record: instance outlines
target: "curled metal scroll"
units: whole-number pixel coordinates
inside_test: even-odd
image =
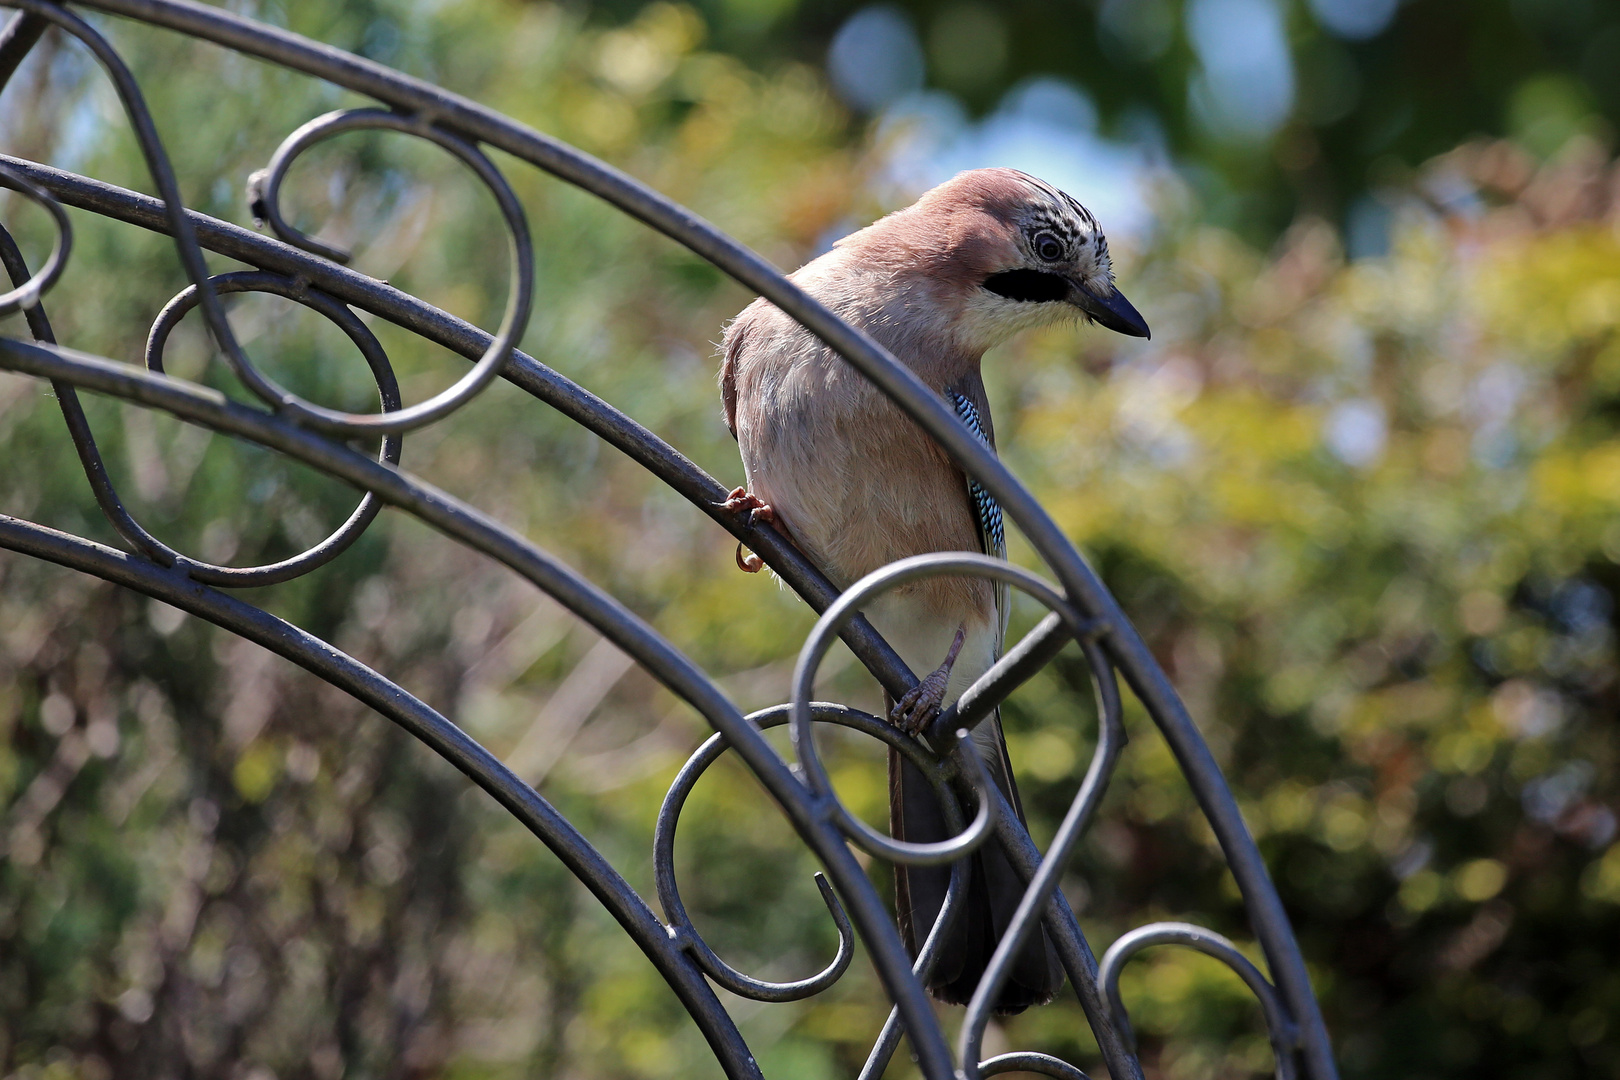
[[[1049,617],[1082,644],[1099,697],[1099,737],[1090,768],[1050,849],[1029,882],[1024,897],[1003,935],[970,1003],[959,1040],[959,1075],[974,1080],[985,1026],[1016,955],[1043,918],[1069,854],[1095,809],[1125,741],[1120,701],[1112,668],[1094,641],[1100,627],[1081,618],[1052,585],[1028,571],[987,555],[966,552],[923,555],[898,560],[858,580],[824,613],[802,647],[793,682],[793,739],[803,775],[828,804],[828,811],[851,839],[873,854],[903,862],[943,861],[942,852],[957,860],[984,841],[975,827],[934,845],[906,844],[878,835],[839,803],[815,747],[808,698],[816,671],[842,622],[883,592],[935,576],[980,576],[1024,592],[1052,610]],[[1043,622],[961,696],[969,705],[958,717],[986,716],[1015,684],[1031,653],[1054,654],[1049,642],[1057,635],[1052,621]],[[951,735],[952,761],[973,771],[981,821],[993,798],[977,754],[966,747],[966,730],[958,730]],[[1075,971],[1076,988],[1086,1005],[1093,981]],[[1011,824],[1012,816],[1004,806],[998,813]]]
[[[1121,936],[1109,949],[1102,960],[1101,977],[1117,1025],[1134,1049],[1135,1037],[1119,989],[1119,979],[1125,963],[1137,953],[1152,946],[1170,944],[1188,947],[1219,960],[1238,975],[1255,995],[1261,1006],[1276,1063],[1276,1080],[1295,1080],[1298,1074],[1294,1059],[1299,1045],[1299,1032],[1274,987],[1231,941],[1214,931],[1190,923],[1164,922],[1140,927]]]
[[[315,428],[339,435],[403,432],[432,423],[467,403],[496,377],[526,327],[531,308],[534,279],[534,257],[525,214],[514,192],[499,171],[476,146],[422,117],[369,108],[335,111],[310,121],[291,134],[276,151],[267,169],[255,175],[249,185],[254,213],[270,223],[276,234],[289,243],[340,263],[348,261],[345,254],[314,241],[286,223],[279,208],[280,187],[288,168],[300,153],[326,139],[356,130],[390,130],[414,135],[442,147],[466,164],[493,194],[508,231],[512,275],[505,313],[493,341],[475,364],[458,382],[426,401],[392,412],[362,416],[315,405],[278,386],[243,357],[236,371],[249,388],[280,411]]]
[[[1039,867],[1036,871],[972,998],[959,1035],[958,1051],[964,1075],[971,1080],[974,1074],[968,1063],[978,1061],[994,1001],[1004,984],[1019,949],[1028,940],[1055,890],[1072,851],[1095,811],[1126,741],[1121,701],[1115,676],[1094,637],[1081,633],[1076,635],[1089,666],[1098,704],[1098,738],[1087,772]]]
[[[326,538],[299,554],[272,564],[248,568],[218,566],[181,555],[151,535],[130,518],[130,524],[139,531],[136,543],[151,557],[166,564],[182,563],[194,579],[222,587],[262,586],[287,581],[324,565],[351,547],[383,508],[375,494],[366,492],[348,519]],[[397,410],[402,408],[398,384],[387,355],[375,336],[345,304],[297,279],[260,271],[225,274],[208,279],[215,293],[260,292],[281,296],[317,312],[339,327],[359,349],[375,380],[383,410]],[[175,326],[200,300],[200,290],[190,285],[164,307],[150,329],[143,357],[149,370],[162,373],[164,348]],[[384,436],[377,460],[397,466],[401,458],[402,440],[398,433]]]
[[[654,841],[654,870],[660,902],[672,927],[682,936],[712,979],[739,995],[762,1001],[790,1001],[813,995],[831,986],[843,975],[853,954],[853,937],[846,917],[824,877],[818,874],[815,879],[842,938],[837,956],[821,973],[790,983],[770,983],[741,974],[718,957],[697,932],[679,894],[674,865],[674,841],[679,815],[694,785],[729,746],[724,736],[716,734],[706,741],[689,759],[670,786],[660,810]],[[886,721],[840,704],[816,702],[810,704],[812,720],[862,732],[905,755],[932,785],[941,802],[948,827],[961,829],[961,813],[948,784],[956,771]],[[748,721],[761,731],[791,723],[792,706],[777,706],[748,715]],[[936,923],[946,927],[954,912],[954,898],[959,890],[954,873],[947,900]],[[932,964],[930,950],[925,946],[922,957]]]
[[[1064,1080],[1091,1080],[1084,1072],[1062,1060],[1043,1054],[1032,1052],[1009,1052],[981,1062],[978,1067],[979,1075],[988,1076],[1011,1072],[1035,1073]]]
[[[659,900],[669,924],[711,978],[734,993],[757,1001],[780,1002],[798,1000],[822,992],[843,976],[853,956],[853,932],[841,905],[822,873],[815,874],[816,884],[840,934],[839,952],[824,970],[807,978],[786,983],[775,983],[750,977],[723,961],[696,930],[679,892],[674,863],[674,843],[679,816],[692,789],[707,770],[730,746],[724,735],[716,734],[704,742],[678,773],[661,804],[654,838],[654,871]],[[873,726],[886,727],[875,718],[838,706],[816,708],[816,720],[840,723],[878,735]],[[752,714],[746,719],[761,731],[787,723],[786,711],[779,708]]]
[[[104,36],[62,4],[44,0],[3,0],[22,11],[0,35],[0,86],[46,27],[56,26],[85,44],[111,79],[154,179],[157,199],[17,159],[0,159],[0,183],[42,204],[57,224],[58,247],[36,275],[0,230],[0,251],[12,284],[0,302],[25,311],[35,343],[0,338],[0,367],[51,380],[96,499],[133,554],[0,515],[0,546],[72,567],[156,597],[265,645],[374,707],[444,755],[530,827],[610,910],[687,1007],[728,1076],[757,1080],[760,1068],[709,983],[768,1001],[814,994],[844,973],[858,933],[895,1008],[861,1075],[880,1075],[904,1030],[928,1080],[995,1075],[1017,1069],[1073,1080],[1086,1074],[1051,1056],[1019,1052],[977,1061],[986,1009],[1017,940],[1045,921],[1112,1077],[1141,1077],[1116,989],[1122,959],[1167,932],[1161,925],[1121,938],[1099,966],[1055,882],[1104,789],[1123,742],[1115,671],[1122,675],[1170,744],[1229,861],[1276,986],[1253,973],[1280,1064],[1317,1080],[1336,1076],[1325,1029],[1282,906],[1215,762],[1157,662],[1101,582],[1035,499],[914,374],[733,239],[618,171],[480,105],[379,65],[225,11],[182,0],[85,0],[80,6],[140,20],[314,76],[380,103],[313,119],[286,138],[253,184],[254,209],[282,239],[265,238],[184,208],[170,163],[135,79]],[[927,747],[860,713],[809,702],[809,678],[836,634],[894,696],[905,693],[916,678],[828,581],[778,532],[723,507],[725,488],[639,424],[514,348],[528,317],[534,261],[522,209],[483,148],[494,147],[592,193],[685,246],[780,307],[839,352],[921,426],[1000,503],[1050,569],[1056,584],[981,556],[935,556],[886,568],[858,587],[870,595],[912,574],[975,573],[1023,588],[1054,612],[981,678],[927,733]],[[597,628],[716,729],[669,792],[655,842],[662,921],[565,819],[451,723],[334,647],[212,587],[294,576],[337,556],[386,503],[517,572]],[[398,433],[432,422],[466,403],[498,374],[622,449],[756,552],[824,616],[803,649],[792,704],[746,718],[697,666],[614,598],[501,524],[398,468]],[[278,207],[279,186],[296,155],[323,139],[357,129],[384,129],[423,137],[459,157],[491,191],[507,224],[513,269],[505,317],[493,336],[341,265],[343,254],[293,230]],[[153,541],[117,500],[76,395],[77,387],[112,396],[269,448],[355,487],[362,504],[332,538],[284,563],[240,570],[197,563]],[[839,953],[827,970],[789,984],[753,979],[723,964],[691,926],[674,883],[674,824],[691,783],[726,746],[736,751],[825,869],[817,883],[840,930]],[[984,716],[1071,640],[1079,641],[1099,697],[1099,736],[1090,767],[1051,848],[1043,857],[973,755],[951,750],[956,733]],[[153,326],[150,372],[57,346],[39,301],[65,263],[71,239],[62,205],[80,207],[170,235],[191,283]],[[939,851],[913,851],[859,823],[836,799],[809,734],[815,720],[860,728],[918,758],[943,782],[952,767],[976,785],[975,824],[948,798],[954,837]],[[377,375],[383,412],[352,415],[310,404],[276,385],[247,359],[231,332],[218,296],[250,283],[309,305],[348,331]],[[958,1066],[922,987],[965,880],[961,855],[993,833],[1030,886],[963,1023]],[[889,859],[950,861],[953,871],[944,907],[919,957],[907,957],[891,917],[849,847],[850,840]],[[356,311],[386,319],[473,360],[473,368],[441,395],[402,409],[380,348],[373,350]],[[162,374],[162,339],[185,308],[195,304],[233,369],[271,411],[230,402],[214,391]],[[801,771],[796,774],[759,733],[791,716]],[[208,275],[204,247],[249,263],[258,275]],[[343,444],[355,435],[389,435],[377,461]],[[1245,975],[1229,942],[1199,930],[1194,936]]]
[[[909,865],[936,865],[956,861],[981,844],[994,826],[993,800],[989,796],[990,781],[976,753],[955,754],[955,760],[971,778],[979,806],[974,822],[964,831],[944,841],[924,844],[899,841],[877,832],[843,806],[838,799],[815,745],[809,699],[817,670],[840,629],[861,607],[888,590],[938,575],[983,577],[1030,594],[1067,620],[1077,633],[1083,624],[1057,590],[1034,574],[1001,560],[979,554],[963,552],[922,555],[898,560],[867,575],[848,589],[822,615],[802,646],[793,679],[791,739],[809,788],[826,800],[827,810],[841,830],[866,852]],[[952,741],[964,739],[966,730],[952,731]]]
[[[10,165],[0,164],[0,176],[7,180],[7,185],[46,210],[55,224],[55,239],[46,263],[37,274],[27,277],[0,295],[0,317],[35,306],[61,275],[72,247],[72,234],[71,225],[61,204],[48,192],[36,186]]]

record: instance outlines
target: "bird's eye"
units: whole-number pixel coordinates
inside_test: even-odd
[[[1036,235],[1033,245],[1036,254],[1042,259],[1049,262],[1059,261],[1063,256],[1064,252],[1063,244],[1052,234],[1045,231]]]

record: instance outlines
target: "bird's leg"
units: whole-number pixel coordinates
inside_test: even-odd
[[[959,626],[943,663],[900,699],[891,712],[890,721],[910,734],[920,733],[939,715],[952,670],[965,641],[965,622]]]
[[[773,508],[742,487],[737,487],[730,492],[725,502],[719,504],[730,512],[750,511],[748,521],[750,525],[761,523],[775,525],[777,520]],[[756,554],[746,549],[744,544],[739,541],[735,556],[739,569],[749,573],[758,573],[764,566],[763,560]]]

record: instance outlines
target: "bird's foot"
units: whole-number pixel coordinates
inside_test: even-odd
[[[773,508],[742,487],[737,487],[730,492],[726,500],[720,504],[726,510],[734,513],[746,510],[751,511],[749,518],[749,525],[763,523],[775,525],[777,520]]]
[[[761,523],[775,525],[777,520],[773,508],[742,487],[737,487],[730,492],[721,506],[731,512],[749,511],[749,525]],[[736,565],[743,571],[749,573],[758,573],[764,566],[763,560],[739,541],[735,554]]]
[[[890,721],[907,733],[915,735],[925,730],[940,713],[952,670],[965,640],[965,623],[959,626],[944,662],[897,702],[890,713]]]

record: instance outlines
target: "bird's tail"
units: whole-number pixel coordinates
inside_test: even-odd
[[[959,913],[942,944],[928,984],[933,996],[948,1003],[965,1004],[970,1000],[1025,891],[1025,885],[1013,869],[1001,845],[992,837],[970,854],[966,893]],[[918,843],[942,842],[951,836],[936,796],[922,772],[893,749],[889,757],[891,830],[897,839]],[[1049,1001],[1063,984],[1063,969],[1044,926],[1038,927],[1018,954],[994,1007],[997,1013],[1012,1014]],[[896,865],[896,904],[899,927],[909,952],[915,957],[939,915],[949,884],[950,866],[925,867]],[[984,720],[972,739],[989,773],[1023,821],[1023,812],[1010,767],[998,714]]]

